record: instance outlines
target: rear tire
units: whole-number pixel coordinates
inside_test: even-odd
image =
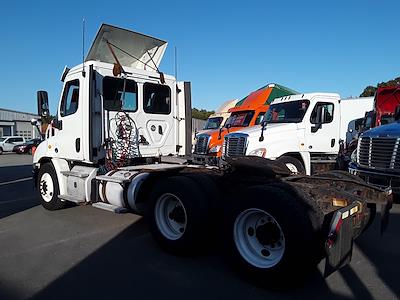
[[[228,236],[232,262],[243,276],[258,284],[273,286],[297,282],[320,262],[320,251],[323,247],[319,238],[319,229],[322,224],[314,225],[307,211],[307,204],[287,192],[275,187],[265,186],[255,186],[245,190],[243,194],[247,197],[242,201],[234,212],[230,219],[226,234]]]
[[[65,208],[67,204],[58,198],[59,192],[59,185],[56,173],[51,163],[46,163],[39,168],[37,188],[41,204],[45,209],[53,211],[53,210],[57,210]]]
[[[209,209],[208,201],[204,193],[198,184],[190,178],[183,176],[174,176],[160,180],[154,188],[150,195],[150,201],[147,213],[147,217],[152,235],[162,248],[168,252],[175,254],[187,254],[196,253],[205,247],[207,238],[210,234]]]
[[[302,163],[297,159],[290,156],[283,156],[279,158],[278,157],[277,161],[282,163],[290,170],[292,174],[299,175],[305,175],[305,169]]]

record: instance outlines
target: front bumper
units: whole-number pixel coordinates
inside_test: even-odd
[[[216,156],[205,155],[197,154],[193,154],[192,157],[193,163],[200,165],[206,165],[215,166],[219,166],[220,160],[220,158]]]
[[[367,183],[377,187],[383,189],[391,188],[393,193],[400,194],[400,172],[398,173],[375,170],[376,169],[368,169],[360,167],[355,163],[351,162],[348,169],[350,174],[356,175],[360,177]]]

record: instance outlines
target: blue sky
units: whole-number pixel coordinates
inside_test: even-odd
[[[0,46],[1,67],[0,76],[0,107],[31,112],[36,111],[36,91],[42,89],[49,91],[51,113],[55,112],[61,88],[60,76],[65,64],[71,67],[81,62],[82,52],[82,18],[86,19],[86,49],[87,51],[101,23],[107,23],[158,37],[168,41],[169,45],[160,69],[169,74],[174,74],[174,46],[178,47],[179,65],[178,79],[191,81],[193,106],[199,108],[214,109],[223,101],[233,98],[242,98],[252,91],[268,83],[276,82],[302,92],[338,92],[343,97],[358,96],[365,86],[400,76],[399,63],[400,44],[398,24],[399,1],[338,0],[334,1],[215,1],[47,1],[27,1],[4,1],[0,11],[0,27],[2,31]]]

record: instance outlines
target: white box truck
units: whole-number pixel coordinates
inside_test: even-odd
[[[386,194],[362,184],[353,175],[340,173],[327,173],[319,177],[292,177],[285,165],[255,157],[229,161],[227,170],[187,164],[183,159],[181,163],[162,163],[164,156],[181,157],[191,152],[190,85],[160,72],[158,67],[166,46],[165,41],[109,25],[102,25],[84,63],[64,72],[62,78],[64,83],[58,108],[57,117],[47,129],[45,140],[38,146],[33,158],[35,183],[42,206],[49,210],[61,209],[71,204],[88,205],[116,212],[129,212],[145,215],[153,236],[165,250],[176,253],[198,252],[206,246],[212,248],[217,240],[224,240],[233,263],[250,276],[264,282],[286,283],[290,276],[296,281],[323,258],[327,257],[327,275],[350,261],[352,241],[368,226],[373,217],[367,203],[385,204],[389,201]],[[49,115],[47,93],[41,90],[38,94],[38,113],[43,117]]]
[[[285,164],[295,173],[311,174],[317,171],[333,169],[339,149],[339,141],[346,141],[352,121],[361,117],[373,107],[373,97],[341,99],[339,95],[334,93],[309,93],[276,98],[271,105],[261,126],[256,126],[227,135],[224,142],[223,157],[257,156],[279,161]]]

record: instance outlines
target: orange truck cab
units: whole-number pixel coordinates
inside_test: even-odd
[[[229,109],[230,116],[223,127],[219,129],[205,131],[197,135],[193,155],[193,161],[199,164],[218,165],[220,157],[222,156],[222,148],[225,135],[247,127],[254,126],[260,124],[264,115],[268,109],[271,102],[276,98],[296,94],[298,94],[298,92],[285,87],[281,85],[271,83],[251,93],[246,97],[239,101],[233,108]]]

